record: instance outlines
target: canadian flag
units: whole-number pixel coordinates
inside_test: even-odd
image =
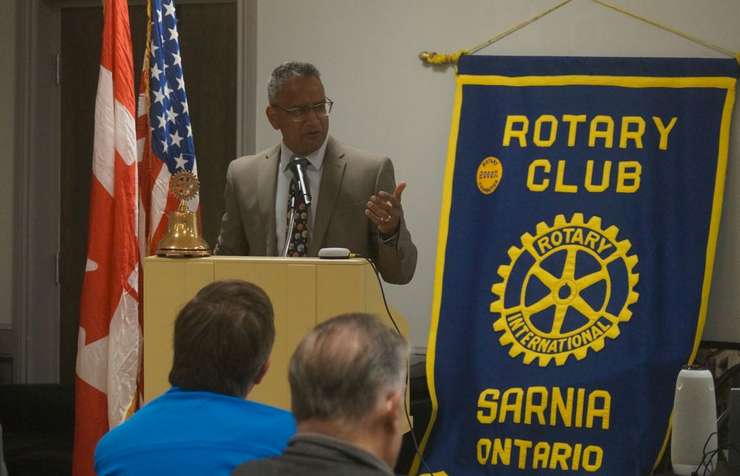
[[[138,185],[134,82],[127,0],[105,0],[101,58],[95,113],[93,172],[90,201],[87,262],[82,291],[76,374],[75,429],[73,464],[73,475],[78,476],[94,475],[93,460],[95,446],[104,433],[124,420],[137,404],[137,385],[142,349],[142,336],[139,315],[139,271],[140,259],[137,241],[138,217]]]

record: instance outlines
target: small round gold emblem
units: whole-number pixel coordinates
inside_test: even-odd
[[[488,195],[492,194],[497,188],[502,178],[503,170],[502,163],[498,158],[491,156],[484,158],[478,167],[476,174],[476,180],[477,186],[481,193]]]

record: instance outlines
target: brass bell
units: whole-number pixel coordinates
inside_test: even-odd
[[[166,235],[158,242],[157,256],[174,257],[192,257],[207,256],[211,255],[209,245],[200,235],[196,213],[192,212],[186,204],[186,200],[194,197],[197,193],[199,184],[197,178],[191,172],[181,171],[173,175],[170,182],[170,190],[180,198],[178,209],[168,214],[168,227]]]

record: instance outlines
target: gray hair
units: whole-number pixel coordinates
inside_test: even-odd
[[[386,390],[402,390],[406,381],[409,347],[405,339],[394,330],[384,325],[373,315],[359,313],[341,315],[320,324],[302,340],[291,358],[289,372],[293,412],[298,422],[313,418],[324,420],[360,420],[372,411],[381,393]]]
[[[306,62],[287,62],[280,65],[273,70],[267,87],[268,93],[268,97],[270,104],[274,104],[278,94],[283,86],[290,78],[297,77],[308,77],[312,76],[320,79],[320,73],[314,65]]]

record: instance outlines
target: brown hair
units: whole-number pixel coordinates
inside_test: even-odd
[[[260,370],[269,357],[275,334],[273,309],[269,298],[261,288],[253,284],[238,280],[215,281],[202,289],[183,307],[176,319],[174,333],[174,358],[169,378],[171,385],[186,389],[210,391],[243,398]]]

